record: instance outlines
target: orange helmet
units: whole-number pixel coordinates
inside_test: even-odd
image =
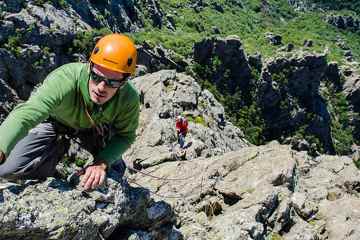
[[[110,34],[103,37],[97,42],[92,52],[90,57],[90,61],[107,69],[112,70],[117,72],[133,74],[135,71],[137,56],[137,51],[135,45],[131,39],[124,35],[114,33],[116,34]]]

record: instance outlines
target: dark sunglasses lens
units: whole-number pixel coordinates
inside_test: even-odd
[[[91,79],[97,83],[100,83],[102,81],[106,80],[106,79],[92,72],[91,73]]]
[[[123,81],[108,79],[107,81],[107,85],[114,88],[121,87],[119,86],[123,85]]]
[[[113,88],[117,88],[125,84],[126,82],[126,80],[120,80],[108,79],[100,76],[92,72],[91,74],[91,78],[98,84],[103,81],[104,81],[106,85]]]

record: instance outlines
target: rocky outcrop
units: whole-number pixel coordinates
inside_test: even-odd
[[[349,157],[323,156],[313,159],[304,152],[292,152],[288,146],[273,142],[265,146],[243,148],[239,151],[227,153],[221,156],[206,159],[201,157],[197,161],[165,163],[160,166],[152,167],[147,170],[152,174],[165,180],[158,180],[139,174],[133,179],[139,184],[149,187],[154,192],[153,196],[157,199],[166,198],[179,214],[177,224],[185,239],[281,239],[289,240],[298,239],[342,239],[352,235],[351,239],[357,239],[359,233],[357,226],[359,217],[355,208],[350,205],[356,206],[360,203],[357,196],[359,177],[356,168]]]
[[[312,9],[313,7],[315,7],[310,4],[312,3],[306,0],[288,0],[289,5],[291,5],[295,10],[300,11],[304,11]]]
[[[342,16],[338,15],[340,16],[328,16],[327,21],[330,24],[340,29],[347,29],[352,31],[356,31],[360,30],[360,20],[351,16]]]
[[[26,99],[35,85],[43,80],[48,72],[49,72],[57,66],[74,59],[63,48],[71,43],[78,31],[90,30],[90,26],[81,20],[80,16],[70,9],[67,11],[49,4],[44,4],[40,6],[22,1],[5,2],[7,11],[14,11],[5,13],[0,36],[0,43],[6,43],[5,48],[0,49],[1,61],[0,59],[1,71],[0,76],[3,81],[15,91],[21,99]]]
[[[225,112],[223,107],[218,103],[210,92],[206,90],[202,90],[192,77],[170,70],[164,70],[150,75],[150,74],[134,79],[134,83],[141,94],[142,103],[140,125],[138,132],[138,137],[134,145],[127,151],[126,158],[128,162],[133,162],[136,167],[143,168],[159,164],[166,161],[174,161],[178,159],[176,153],[178,150],[177,138],[175,128],[175,117],[181,114],[186,116],[189,121],[189,133],[186,138],[188,145],[184,159],[190,160],[201,156],[208,157],[222,154],[226,152],[236,150],[248,145],[242,132],[227,121]]]
[[[11,184],[6,187],[2,184],[0,192],[0,239],[97,239],[117,239],[121,240],[132,239],[137,236],[145,235],[150,239],[182,239],[182,235],[172,227],[174,222],[174,214],[169,205],[163,201],[154,202],[150,198],[149,192],[145,189],[130,187],[126,181],[117,178],[117,173],[112,171],[109,175],[106,186],[96,191],[86,192],[75,186],[65,180],[50,178],[43,182],[29,181],[21,185]]]
[[[150,72],[150,73],[158,71],[162,69],[174,69],[179,72],[183,72],[188,65],[188,62],[184,58],[177,54],[173,51],[166,49],[160,45],[152,48],[146,41],[140,46],[138,48],[138,60],[137,64],[142,66],[138,66],[138,75],[142,75],[145,73]]]
[[[74,20],[77,20],[78,28],[85,23],[86,25],[98,28],[107,26],[115,31],[121,32],[125,31],[129,32],[137,30],[142,27],[142,23],[140,19],[140,14],[139,7],[134,1],[127,1],[113,0],[108,3],[103,3],[98,1],[84,0],[77,1],[73,0],[61,2],[51,2],[39,4],[33,1],[25,0],[19,0],[15,1],[5,1],[3,9],[11,15],[15,14],[15,16],[26,21],[25,19],[30,20],[34,15],[41,24],[39,25],[57,24],[61,22],[68,23],[69,27],[73,27]],[[70,15],[71,19],[67,19]]]
[[[5,119],[6,117],[19,101],[20,100],[15,91],[11,88],[0,78],[0,104],[1,102],[0,109],[0,123],[2,123]]]
[[[138,31],[142,26],[142,14],[139,9],[143,7],[140,2],[113,0],[107,3],[97,1],[83,0],[78,1],[74,0],[40,4],[34,1],[22,0],[15,1],[4,1],[1,5],[0,36],[0,44],[5,47],[0,49],[0,76],[5,84],[4,88],[11,88],[22,99],[27,99],[34,86],[43,80],[51,70],[65,63],[82,60],[87,60],[86,52],[91,50],[92,45],[87,42],[93,39],[84,39],[86,34],[94,29],[107,28],[117,32],[131,32]],[[173,68],[183,72],[187,63],[174,53],[170,53],[161,47],[150,49],[142,46],[139,50],[142,62],[147,68],[143,70],[153,72],[163,68]],[[158,1],[151,1],[144,6],[148,8],[156,8],[155,15],[160,11]],[[174,62],[173,58],[179,59]]]
[[[273,45],[281,45],[282,43],[282,37],[283,36],[279,35],[269,32],[268,34],[267,32],[265,36],[268,41]]]
[[[360,76],[355,72],[354,72],[350,74],[352,75],[346,77],[346,80],[344,84],[344,92],[347,98],[350,102],[356,112],[360,112]]]
[[[3,87],[11,89],[22,99],[27,99],[30,95],[31,92],[36,85],[43,80],[44,80],[48,73],[56,67],[56,63],[57,57],[54,53],[50,53],[36,45],[24,45],[23,49],[19,49],[18,57],[14,57],[12,53],[7,50],[0,48],[0,79],[3,80],[2,84],[4,84]]]
[[[268,62],[263,66],[258,93],[258,101],[261,108],[267,129],[264,132],[266,138],[275,139],[289,131],[298,128],[303,125],[307,125],[307,131],[318,136],[322,140],[326,152],[330,153],[334,153],[334,149],[330,132],[330,117],[325,100],[320,96],[319,91],[320,82],[325,75],[328,68],[325,55],[307,55],[299,57],[295,55],[293,58],[278,58]]]
[[[194,61],[199,64],[204,68],[213,69],[208,72],[203,69],[198,72],[202,78],[212,81],[222,93],[228,92],[232,95],[236,89],[246,89],[249,85],[251,81],[251,70],[240,40],[238,36],[229,36],[225,38],[219,38],[205,39],[194,44]]]

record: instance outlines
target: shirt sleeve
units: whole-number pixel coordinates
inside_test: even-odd
[[[49,74],[40,87],[36,90],[34,92],[27,101],[16,106],[7,117],[0,127],[0,150],[4,152],[7,157],[17,142],[27,135],[28,131],[49,117],[50,112],[60,104],[63,97],[67,92],[62,80],[63,76],[62,72],[58,69]]]

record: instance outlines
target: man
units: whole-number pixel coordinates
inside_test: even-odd
[[[104,182],[107,170],[121,159],[122,155],[135,140],[135,132],[138,125],[139,113],[139,96],[132,84],[126,80],[135,71],[137,54],[134,43],[125,35],[117,34],[110,34],[99,40],[92,52],[89,63],[72,63],[61,66],[48,75],[42,84],[26,102],[18,105],[14,109],[0,126],[0,176],[11,179],[42,178],[54,175],[56,166],[65,151],[63,134],[67,133],[76,136],[82,132],[89,132],[94,131],[95,135],[87,134],[87,140],[92,140],[92,152],[95,160],[93,164],[86,167],[81,183],[85,190],[94,189]],[[110,127],[114,130],[110,135],[109,131]]]
[[[183,149],[185,144],[185,138],[188,131],[188,123],[187,119],[182,116],[178,116],[176,119],[176,129],[178,138],[178,142],[180,146],[181,149]]]

